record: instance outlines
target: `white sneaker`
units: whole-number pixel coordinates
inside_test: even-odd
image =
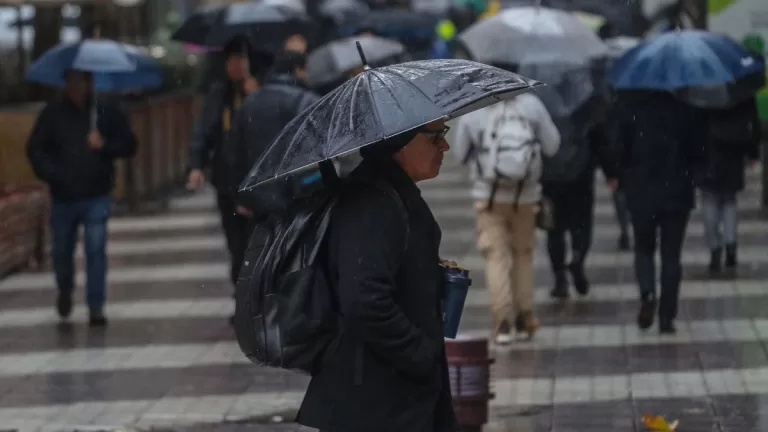
[[[495,343],[498,345],[507,345],[511,343],[512,343],[513,339],[510,333],[499,333],[495,338]]]

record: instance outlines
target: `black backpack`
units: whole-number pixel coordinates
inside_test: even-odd
[[[338,200],[338,189],[322,191],[309,198],[297,202],[285,211],[268,216],[264,222],[255,227],[248,246],[236,288],[236,307],[234,325],[237,341],[244,354],[255,364],[299,371],[313,374],[318,371],[325,350],[342,329],[335,289],[331,286],[327,266],[327,235],[333,210]],[[396,191],[386,182],[374,182],[374,186],[384,191],[397,202],[407,223],[407,214],[404,204]]]
[[[719,112],[718,115],[711,115],[709,121],[709,132],[710,138],[716,144],[727,149],[740,152],[745,151],[754,139],[755,129],[754,120],[750,117],[738,112],[733,113]]]

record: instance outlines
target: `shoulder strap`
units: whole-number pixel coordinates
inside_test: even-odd
[[[389,196],[397,203],[398,209],[406,229],[405,230],[405,240],[403,248],[403,253],[407,249],[410,237],[410,227],[407,209],[402,199],[395,189],[388,183],[379,179],[373,183],[375,187],[386,193]]]

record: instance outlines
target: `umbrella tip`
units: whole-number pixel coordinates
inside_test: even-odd
[[[360,41],[356,41],[356,45],[364,70],[368,70],[371,68],[368,64],[361,44]]]

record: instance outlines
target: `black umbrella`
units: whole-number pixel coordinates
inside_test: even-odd
[[[379,143],[405,132],[411,131],[438,119],[451,119],[531,90],[540,83],[498,68],[466,60],[423,60],[370,69],[358,45],[366,70],[349,80],[306,110],[287,125],[269,146],[240,186],[240,192],[249,192],[264,183],[272,180],[289,178],[288,174],[303,172],[302,168],[311,168],[322,162],[351,153],[363,147]]]
[[[282,5],[264,3],[247,2],[232,4],[223,8],[198,12],[191,17],[171,36],[175,40],[205,46],[224,46],[229,42],[238,37],[248,37],[255,46],[269,46],[280,42],[292,34],[307,32],[308,28],[311,24],[307,16],[294,8]]]
[[[314,0],[316,1],[320,1],[319,12],[324,16],[339,20],[345,17],[354,16],[354,17],[366,15],[370,10],[369,6],[364,2],[360,0]]]
[[[198,9],[185,20],[182,24],[171,36],[173,40],[200,45],[204,45],[204,40],[212,28],[215,23],[217,18],[225,8],[221,6],[212,6],[204,6]]]
[[[435,34],[435,28],[439,20],[438,16],[432,14],[401,9],[383,9],[381,10],[375,10],[369,13],[362,18],[353,23],[353,27],[358,30],[363,30],[370,31],[378,36],[401,39],[416,38],[432,38]]]

